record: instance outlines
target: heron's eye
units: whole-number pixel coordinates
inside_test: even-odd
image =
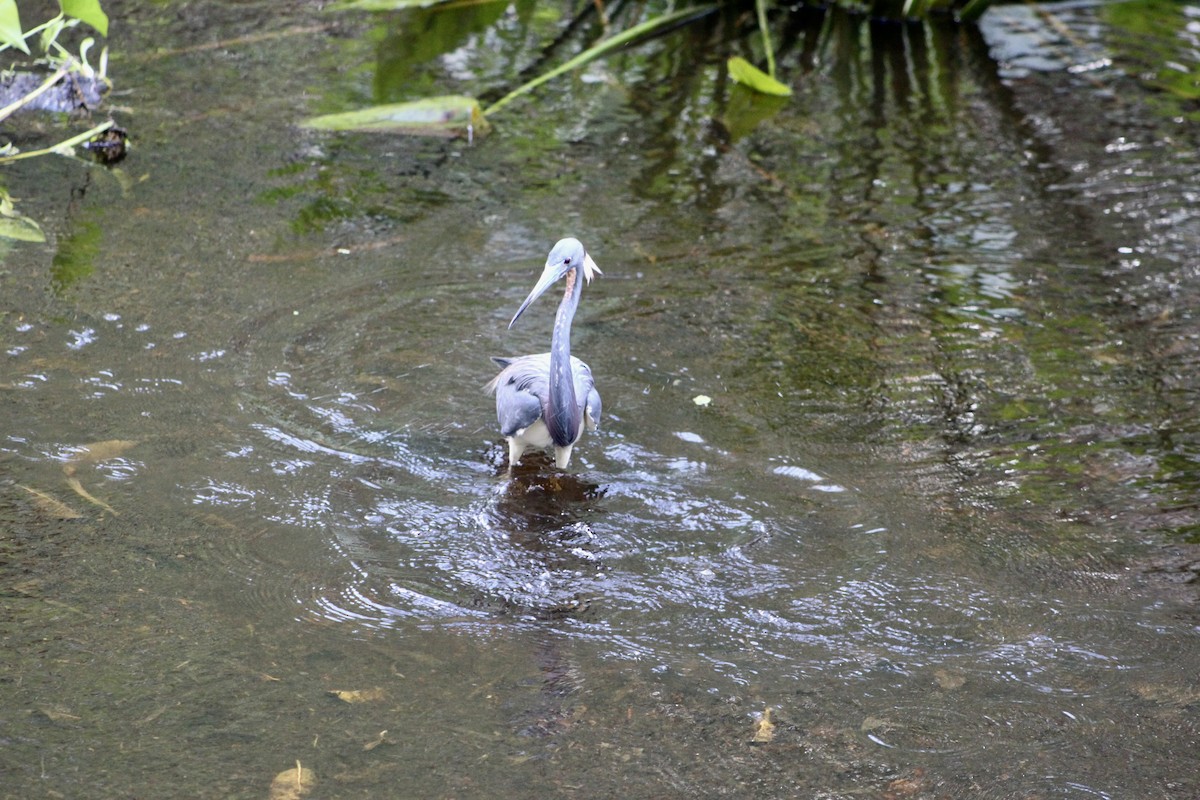
[[[568,257],[564,259],[564,264],[569,264],[571,263],[571,259],[572,258]]]

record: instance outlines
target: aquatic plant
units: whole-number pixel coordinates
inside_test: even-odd
[[[683,26],[715,12],[737,10],[731,2],[717,2],[668,11],[606,36],[561,64],[532,77],[486,107],[475,98],[461,95],[448,95],[312,117],[300,122],[305,127],[330,130],[388,131],[399,133],[444,136],[464,135],[470,138],[488,132],[488,118],[522,95],[563,74],[579,68],[610,53]],[[986,9],[992,0],[834,0],[833,4],[804,1],[806,5],[825,7],[829,5],[877,19],[918,20],[936,13],[953,14],[960,22],[974,22]],[[765,61],[765,71],[739,56],[728,59],[729,76],[755,93],[789,97],[791,89],[777,79],[774,52],[770,36],[768,0],[754,0],[754,11]],[[458,8],[462,4],[452,0],[340,0],[329,7],[336,11],[395,11],[407,9]],[[611,22],[602,0],[586,0],[574,20],[592,12],[598,14],[607,33]]]
[[[0,0],[0,50],[17,50],[31,57],[30,65],[45,69],[39,72],[9,70],[0,75],[0,122],[23,110],[77,111],[80,107],[88,110],[98,103],[109,87],[107,75],[107,48],[102,48],[96,69],[88,62],[88,53],[95,45],[95,38],[87,37],[79,43],[77,55],[58,42],[62,32],[85,23],[103,36],[107,36],[108,19],[98,0],[60,0],[60,12],[50,19],[27,30],[23,28],[16,0]],[[73,156],[75,148],[114,128],[114,122],[110,120],[45,148],[20,153],[11,142],[0,146],[0,165],[27,158],[50,154]],[[44,235],[35,221],[16,212],[6,190],[0,187],[0,238],[44,242]],[[34,41],[42,56],[35,59],[29,44]]]

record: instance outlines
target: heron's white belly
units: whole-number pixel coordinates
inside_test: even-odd
[[[518,441],[523,447],[544,448],[552,444],[552,440],[547,427],[543,419],[540,418],[526,428],[518,430],[512,438]]]

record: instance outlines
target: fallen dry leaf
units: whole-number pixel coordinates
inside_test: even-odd
[[[365,690],[333,690],[328,693],[347,703],[354,703],[373,702],[382,700],[385,696],[383,689],[376,687],[376,688]]]
[[[71,448],[69,457],[63,465],[62,470],[67,477],[75,475],[80,465],[93,465],[119,456],[138,443],[133,440],[125,440],[113,439],[76,446]]]
[[[284,771],[275,776],[271,784],[268,796],[269,800],[298,800],[308,794],[314,787],[316,783],[316,776],[313,771],[302,767],[301,763],[297,760],[295,768]]]
[[[941,689],[949,691],[957,690],[965,684],[966,680],[964,676],[952,673],[943,669],[939,669],[934,672],[936,682]]]
[[[374,740],[370,741],[363,745],[363,749],[368,752],[383,744],[395,744],[394,740],[387,738],[388,730],[382,730]]]
[[[84,516],[55,498],[45,493],[27,486],[16,484],[34,497],[34,506],[41,512],[58,519],[77,519]]]
[[[1144,683],[1133,685],[1132,690],[1134,694],[1142,699],[1162,705],[1183,708],[1193,705],[1200,701],[1200,691],[1187,686]]]
[[[768,743],[774,740],[776,726],[771,722],[771,707],[766,707],[761,716],[754,726],[754,730],[752,738],[752,743]]]
[[[910,776],[895,779],[886,786],[887,790],[884,796],[887,800],[894,800],[901,797],[907,797],[925,790],[927,782],[922,768],[916,768]]]
[[[60,709],[52,708],[44,708],[40,710],[46,717],[55,722],[72,722],[81,720],[82,717],[67,712]]]
[[[68,459],[68,463],[83,464],[95,464],[118,456],[139,443],[134,440],[125,440],[113,439],[81,445],[74,448],[72,453]]]
[[[77,478],[68,476],[66,481],[68,485],[78,494],[86,500],[102,508],[115,516],[119,516],[118,512],[106,503],[93,496],[85,489]]]
[[[895,727],[893,723],[887,719],[871,716],[867,716],[860,725],[860,731],[867,733],[877,730],[891,731]]]

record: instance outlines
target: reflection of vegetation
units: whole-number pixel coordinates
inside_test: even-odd
[[[1125,456],[1139,467],[1137,473],[1127,478],[1127,490],[1157,503],[1153,513],[1135,521],[1139,527],[1166,530],[1192,543],[1200,543],[1200,439],[1195,421],[1196,355],[1194,347],[1184,344],[1194,339],[1194,322],[1181,323],[1152,358],[1127,368],[1129,386],[1123,386],[1121,396],[1129,396],[1131,386],[1146,387],[1139,404],[1127,403],[1124,424],[1140,417],[1144,427],[1139,440],[1122,442],[1135,457]],[[1195,4],[1161,0],[1131,0],[1122,3],[1101,5],[1099,13],[1104,22],[1105,43],[1116,64],[1152,88],[1146,106],[1166,119],[1200,122],[1200,32]],[[1179,203],[1181,221],[1189,216],[1185,187],[1194,186],[1194,160],[1176,145],[1168,151],[1178,167],[1150,166],[1163,157],[1146,155],[1147,163],[1130,171],[1138,174],[1171,175],[1181,185],[1174,190],[1151,184],[1145,188],[1147,208],[1162,202]],[[1195,307],[1195,285],[1185,268],[1163,284],[1172,285],[1164,308],[1179,311]],[[1175,220],[1173,207],[1160,207],[1163,218]],[[1168,141],[1187,128],[1173,125]],[[1154,125],[1149,119],[1137,127]],[[1186,312],[1178,316],[1190,319]]]
[[[660,15],[600,41],[566,62],[522,84],[485,108],[472,98],[457,95],[426,98],[405,103],[392,104],[373,111],[369,109],[329,115],[307,120],[304,124],[310,127],[337,130],[365,130],[444,135],[454,130],[460,131],[469,136],[479,131],[485,118],[501,109],[520,96],[563,74],[570,72],[642,38],[649,36],[662,29],[705,15],[717,7],[710,5]]]
[[[1197,51],[1196,21],[1188,5],[1168,0],[1132,0],[1128,2],[1102,6],[1102,15],[1115,30],[1110,43],[1118,59],[1133,63],[1133,73],[1147,76],[1150,84],[1168,93],[1174,100],[1193,101],[1200,99],[1200,56]],[[1193,120],[1200,119],[1200,115],[1192,107],[1188,111]]]
[[[794,257],[795,274],[769,275],[759,311],[752,311],[751,358],[739,368],[743,379],[762,382],[751,395],[775,389],[793,399],[796,418],[783,424],[812,425],[814,409],[835,407],[854,396],[866,406],[882,402],[878,436],[903,440],[935,436],[955,440],[970,434],[974,385],[971,363],[997,332],[997,316],[1012,303],[1009,255],[985,243],[1008,219],[981,200],[962,183],[992,156],[963,147],[978,127],[969,109],[992,71],[970,51],[983,45],[947,23],[900,26],[870,24],[856,16],[835,12],[820,17],[817,36],[802,28],[781,40],[781,49],[796,48],[788,60],[815,66],[790,105],[797,106],[752,139],[756,167],[787,193],[777,225],[764,234],[778,248],[785,240]],[[897,270],[897,251],[922,268]],[[734,91],[727,109],[747,100]],[[964,261],[947,263],[947,253],[959,253]]]
[[[706,5],[673,12],[658,16],[602,40],[563,64],[548,71],[514,89],[485,109],[484,114],[494,113],[518,97],[561,75],[579,68],[593,61],[630,44],[644,37],[650,36],[665,28],[678,25],[703,16],[716,8],[716,6]]]
[[[510,102],[557,77],[638,42],[695,21],[710,12],[726,8],[729,4],[700,5],[654,14],[612,34],[610,20],[599,2],[585,4],[578,17],[567,27],[568,32],[588,13],[600,10],[601,22],[606,35],[573,57],[530,78],[487,107],[460,95],[420,98],[421,109],[411,110],[408,103],[393,103],[369,116],[371,127],[363,127],[364,111],[327,115],[306,121],[309,126],[339,130],[392,130],[396,132],[443,135],[450,131],[469,136],[479,132],[482,119],[504,109]],[[434,35],[420,38],[420,49],[430,58],[446,50],[468,33],[497,20],[504,6],[494,0],[478,5],[448,1],[440,4],[430,0],[347,0],[334,8],[375,11],[420,8],[426,26]],[[957,10],[958,19],[975,20],[991,0],[843,0],[835,5],[874,17],[893,19],[919,19],[935,11]],[[791,95],[791,88],[776,79],[774,51],[768,29],[767,0],[755,0],[756,23],[762,40],[762,57],[766,65],[765,73],[742,57],[731,58],[726,66],[733,79],[756,92],[781,96]],[[472,19],[436,26],[439,10],[458,17],[466,9]],[[431,110],[443,112],[430,123],[424,120]],[[407,52],[401,60],[406,66],[412,62]],[[402,84],[408,89],[412,82],[405,80]]]
[[[97,222],[83,221],[73,226],[69,235],[59,240],[52,262],[51,273],[51,283],[55,294],[62,295],[67,289],[93,274],[103,235],[103,229]]]
[[[354,169],[342,163],[333,169],[333,159],[315,164],[296,163],[272,172],[273,177],[290,179],[295,181],[262,193],[260,200],[270,203],[297,201],[301,203],[292,223],[292,230],[299,234],[314,233],[342,221],[366,217],[383,224],[410,222],[445,202],[446,197],[441,187],[413,176],[400,189],[391,184],[373,166]]]
[[[466,44],[471,37],[489,30],[501,17],[509,7],[507,0],[490,0],[481,3],[464,5],[449,13],[440,8],[415,9],[405,13],[402,24],[390,26],[386,36],[379,44],[373,87],[377,102],[389,103],[412,99],[414,92],[433,92],[433,81],[419,69],[440,56]],[[523,0],[515,5],[518,17],[532,7],[532,0]]]

